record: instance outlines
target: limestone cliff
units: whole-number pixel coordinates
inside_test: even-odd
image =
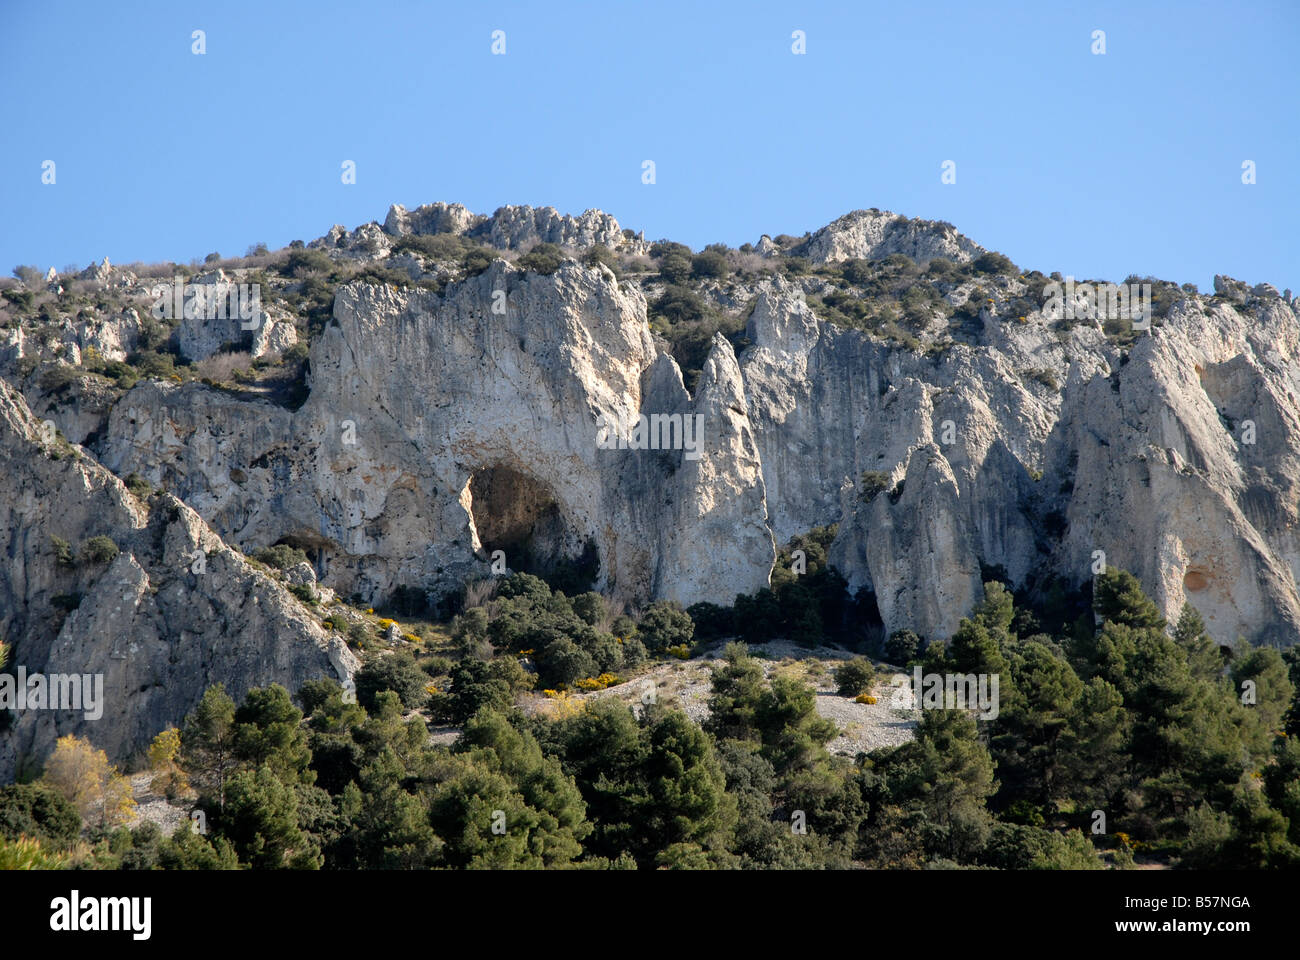
[[[0,462],[6,482],[3,504],[4,565],[0,572],[0,634],[12,640],[11,669],[24,665],[28,672],[102,674],[105,683],[102,716],[90,719],[78,711],[28,710],[17,712],[0,741],[0,781],[10,777],[19,761],[44,758],[62,734],[86,735],[116,759],[141,748],[162,728],[183,718],[209,684],[223,683],[235,697],[254,686],[278,682],[294,690],[307,680],[327,676],[347,681],[358,662],[340,639],[330,638],[292,596],[223,543],[192,509],[173,496],[161,495],[147,506],[130,493],[114,475],[34,418],[20,394],[0,379]],[[77,557],[77,545],[96,537],[109,537],[119,549],[111,559]]]

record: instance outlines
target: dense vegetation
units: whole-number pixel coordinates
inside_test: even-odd
[[[652,695],[630,705],[613,696],[572,703],[548,715],[518,709],[517,695],[538,680],[579,688],[595,671],[624,672],[727,626],[746,640],[773,618],[797,628],[816,613],[821,634],[847,617],[807,582],[820,573],[830,594],[821,533],[791,547],[770,598],[740,598],[732,608],[694,609],[697,620],[666,604],[653,607],[638,620],[612,614],[598,595],[565,596],[526,574],[505,579],[494,601],[465,610],[452,625],[456,657],[374,657],[357,678],[356,703],[333,681],[312,682],[292,696],[281,687],[251,690],[240,705],[212,687],[179,731],[163,731],[150,754],[158,784],[203,812],[203,830],[116,827],[121,779],[88,749],[63,741],[43,780],[0,790],[0,860],[121,868],[321,868],[540,867],[634,868],[918,867],[1072,868],[1127,867],[1138,857],[1184,866],[1246,868],[1300,866],[1300,713],[1294,699],[1300,656],[1265,648],[1222,653],[1190,606],[1171,630],[1131,575],[1112,569],[1098,579],[1089,615],[1049,632],[996,581],[952,637],[927,644],[902,631],[873,653],[914,659],[926,672],[999,675],[1001,711],[990,722],[962,709],[922,709],[914,741],[851,758],[827,752],[836,725],[817,714],[813,689],[790,671],[766,672],[742,642],[728,642],[713,675],[709,714],[702,726]],[[860,657],[842,664],[835,676],[845,696],[871,688],[874,666]],[[431,743],[426,717],[463,725],[451,747]],[[807,552],[808,573],[794,577],[789,556],[797,548]],[[523,668],[535,658],[537,679]]]

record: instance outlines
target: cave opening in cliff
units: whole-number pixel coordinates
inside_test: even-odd
[[[594,542],[582,536],[569,520],[551,488],[538,479],[505,465],[499,464],[474,471],[466,487],[464,497],[478,545],[488,559],[497,549],[504,553],[506,565],[513,571],[534,574],[570,596],[591,589],[600,569],[599,554]]]

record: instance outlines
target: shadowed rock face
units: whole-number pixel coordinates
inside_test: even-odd
[[[310,344],[310,397],[296,412],[191,382],[142,381],[117,402],[86,379],[55,393],[28,387],[33,407],[99,456],[52,460],[22,397],[6,386],[1,403],[9,543],[0,577],[0,624],[30,669],[97,664],[117,693],[112,750],[127,752],[184,712],[218,678],[237,694],[253,684],[346,674],[352,663],[279,586],[256,573],[225,542],[247,551],[283,541],[306,548],[324,585],[376,604],[400,586],[422,586],[436,599],[487,573],[493,549],[514,569],[591,561],[595,587],[636,604],[658,598],[725,603],[768,584],[777,544],[822,524],[839,524],[830,555],[851,586],[873,592],[884,627],[946,637],[978,597],[984,568],[1000,568],[1015,587],[1055,576],[1080,586],[1098,558],[1133,571],[1170,619],[1190,600],[1218,640],[1293,643],[1299,638],[1300,322],[1291,299],[1220,277],[1218,297],[1187,296],[1126,350],[1108,340],[1097,322],[1059,328],[1035,309],[1010,317],[1001,306],[1026,295],[1025,278],[979,279],[997,297],[928,353],[824,322],[807,300],[821,280],[775,277],[710,288],[728,309],[751,309],[740,355],[723,336],[714,337],[692,396],[675,361],[648,329],[643,283],[569,260],[550,276],[523,271],[500,259],[481,274],[432,290],[354,283],[338,289],[331,323]],[[492,218],[436,203],[315,242],[339,256],[384,258],[391,236],[456,232],[508,251],[543,242],[642,249],[609,216],[502,207]],[[790,249],[820,262],[890,256],[971,261],[983,251],[950,227],[859,210]],[[114,537],[123,554],[94,576],[57,567],[49,537],[77,542],[101,533]],[[44,726],[25,719],[4,750],[38,753],[79,722],[67,718]],[[149,517],[109,471],[137,475],[175,496]],[[670,441],[698,421],[698,445],[637,443],[642,416]],[[182,558],[201,546],[207,555],[207,578],[189,576]],[[870,503],[858,495],[865,470],[888,478]],[[0,365],[24,357],[24,340],[11,335]],[[84,594],[65,619],[52,599]],[[611,422],[633,443],[608,443]],[[126,660],[111,638],[129,639]],[[970,290],[945,294],[957,306]]]

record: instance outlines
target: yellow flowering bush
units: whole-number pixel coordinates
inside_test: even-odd
[[[684,643],[679,645],[668,647],[665,652],[674,657],[680,660],[684,660],[689,659],[690,654],[689,649]]]
[[[385,618],[379,620],[379,626],[381,630],[387,631],[395,622],[393,619]]]
[[[873,705],[878,702],[876,697],[865,693],[862,693],[854,698],[854,702]]]
[[[552,719],[562,720],[576,715],[584,710],[586,701],[580,698],[571,696],[568,691],[545,690],[544,693],[553,700],[551,715]]]
[[[575,685],[580,689],[584,691],[594,691],[604,689],[618,682],[617,676],[607,672],[593,678],[585,678],[577,680]]]

